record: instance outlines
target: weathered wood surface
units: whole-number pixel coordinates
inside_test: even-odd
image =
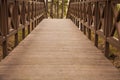
[[[32,33],[15,48],[8,57],[5,58],[0,64],[0,80],[120,80],[120,72],[114,67],[110,61],[105,58],[101,51],[94,47],[93,43],[86,38],[78,29],[70,20],[64,19],[46,19],[42,21]]]

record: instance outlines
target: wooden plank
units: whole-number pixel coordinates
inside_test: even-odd
[[[96,48],[92,42],[88,40],[86,36],[84,36],[72,22],[68,19],[45,19],[34,29],[32,33],[19,44],[0,64],[0,80],[120,80],[120,72],[114,67],[110,61],[106,59],[101,51]]]

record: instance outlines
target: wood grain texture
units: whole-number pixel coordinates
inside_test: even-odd
[[[84,36],[72,22],[68,19],[44,19],[33,31],[30,35],[29,35],[3,60],[0,64],[0,80],[120,80],[120,72],[114,67],[110,61],[106,59],[101,51],[96,48],[92,42],[88,40],[86,36]]]

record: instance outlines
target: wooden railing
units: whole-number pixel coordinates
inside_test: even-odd
[[[94,33],[94,37],[95,41],[94,39],[95,46],[99,47],[98,46],[98,43],[99,37],[102,37],[104,41],[104,46],[105,44],[104,50],[105,56],[108,56],[109,54],[109,45],[111,45],[118,49],[119,51],[120,49],[120,10],[119,3],[120,5],[120,0],[70,0],[69,8],[68,11],[67,18],[70,18],[81,30],[82,32],[83,30],[84,34],[88,34],[88,38],[91,39],[91,31],[95,32]]]
[[[8,55],[8,41],[9,37],[14,36],[15,36],[15,44],[13,45],[17,46],[18,44],[18,34],[19,30],[22,30],[22,39],[26,38],[25,37],[26,32],[26,28],[28,30],[28,34],[33,30],[42,19],[46,17],[45,8],[45,4],[44,0],[0,0],[0,42],[3,49],[3,58]]]

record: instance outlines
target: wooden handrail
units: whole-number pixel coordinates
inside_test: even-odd
[[[15,36],[15,46],[19,45],[18,44],[18,34],[19,30],[22,30],[22,39],[24,39],[25,38],[26,28],[28,29],[28,35],[41,21],[41,20],[45,18],[46,17],[45,10],[45,4],[44,0],[0,0],[0,42],[3,48],[3,58],[7,56],[8,54],[8,38],[12,36]],[[31,28],[32,26],[32,30]]]
[[[67,18],[70,18],[81,30],[82,32],[83,30],[84,34],[88,33],[88,38],[91,39],[91,32],[92,30],[95,34],[94,33],[95,42],[95,46],[99,47],[98,46],[98,42],[100,35],[104,40],[104,46],[105,44],[104,50],[105,56],[108,56],[109,54],[109,45],[112,45],[117,48],[116,49],[120,50],[120,21],[119,23],[120,19],[120,9],[117,10],[116,8],[117,4],[120,4],[120,1],[118,0],[70,0],[69,8],[67,16]],[[116,37],[113,35],[118,35],[118,37],[114,38]]]

